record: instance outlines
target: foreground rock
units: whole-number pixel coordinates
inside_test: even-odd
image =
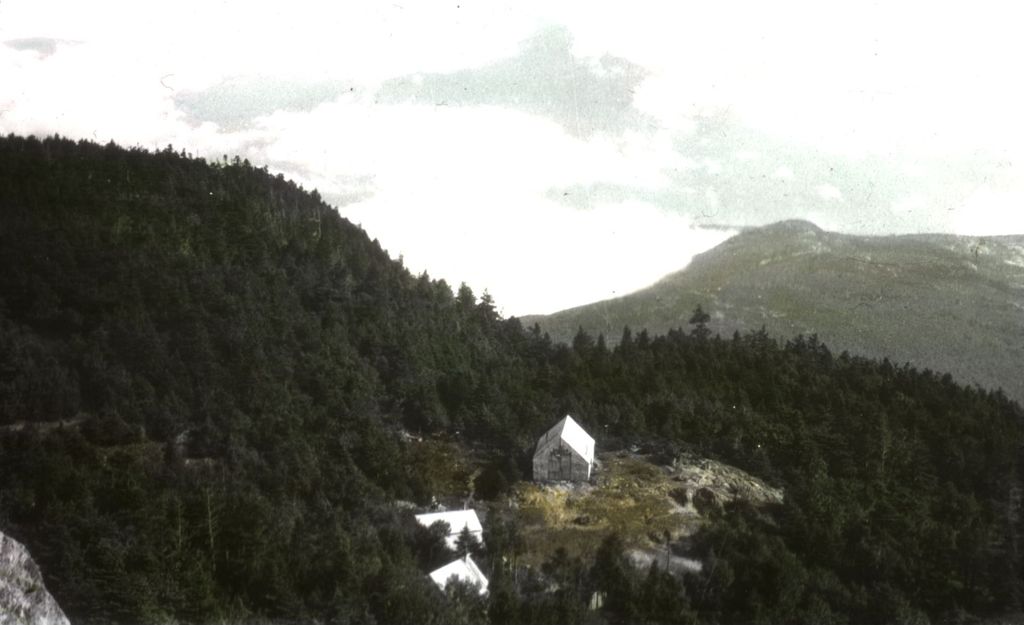
[[[0,625],[70,625],[68,620],[54,599],[45,588],[40,570],[23,545],[0,532]]]

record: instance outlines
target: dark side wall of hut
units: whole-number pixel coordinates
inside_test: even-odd
[[[561,439],[556,436],[546,441],[541,441],[533,457],[533,476],[535,481],[588,481],[590,472],[588,462]]]

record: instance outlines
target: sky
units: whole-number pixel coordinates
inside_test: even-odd
[[[850,3],[838,9],[819,2],[560,3],[556,2],[251,2],[180,0],[172,3],[0,0],[0,132],[62,136],[157,149],[170,145],[207,158],[238,155],[314,189],[413,271],[491,293],[503,315],[548,313],[646,287],[745,227],[805,218],[828,230],[859,234],[942,232],[976,236],[1024,233],[1024,82],[1018,79],[1024,48],[1020,16],[1012,3]]]

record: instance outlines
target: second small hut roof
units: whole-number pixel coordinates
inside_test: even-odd
[[[449,548],[455,548],[459,536],[463,529],[467,529],[478,538],[482,538],[482,526],[475,510],[468,509],[466,510],[456,510],[415,515],[416,520],[422,525],[429,528],[434,522],[443,521],[449,525],[449,534],[446,538],[446,542]]]

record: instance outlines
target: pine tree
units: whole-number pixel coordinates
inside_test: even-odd
[[[704,311],[701,305],[698,305],[688,322],[694,327],[690,334],[698,339],[702,340],[707,339],[710,335],[710,330],[706,327],[711,318],[709,314]]]

